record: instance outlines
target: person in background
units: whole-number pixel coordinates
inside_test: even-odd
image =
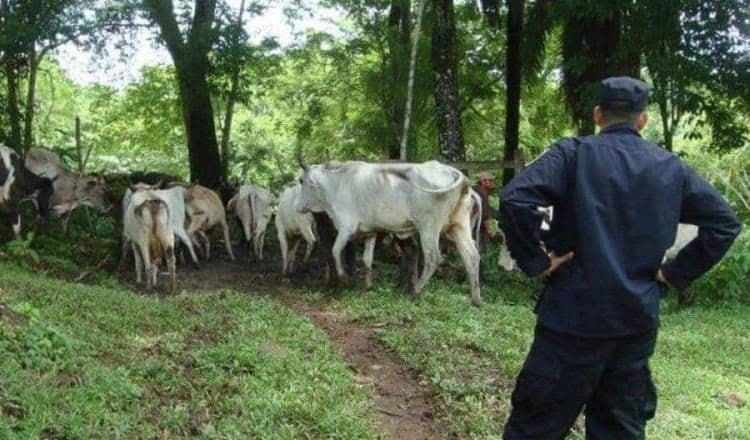
[[[479,195],[482,203],[482,213],[480,229],[480,244],[495,241],[497,238],[489,227],[489,220],[497,217],[497,211],[490,206],[489,200],[489,196],[496,188],[494,176],[487,172],[480,172],[477,176],[477,183],[474,189]]]
[[[537,323],[532,344],[512,394],[512,410],[505,427],[504,439],[563,439],[585,406],[586,439],[644,439],[646,422],[655,415],[656,393],[648,363],[654,351],[659,323],[659,299],[669,285],[681,290],[721,260],[741,229],[740,222],[720,194],[677,156],[640,137],[647,121],[648,88],[643,82],[626,76],[603,79],[599,104],[593,111],[593,120],[602,129],[598,135],[560,140],[507,185],[502,192],[501,223],[509,249],[519,268],[529,276],[543,278],[545,286],[536,308]],[[673,260],[662,264],[663,253],[674,242],[678,223],[697,224],[699,234]],[[554,206],[554,215],[544,249],[540,244],[541,206]]]

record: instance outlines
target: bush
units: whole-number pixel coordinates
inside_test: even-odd
[[[688,161],[722,193],[733,207],[735,211],[746,223],[750,222],[750,173],[746,170],[750,169],[750,145],[744,147],[720,156],[713,153],[702,152],[689,154]]]
[[[694,288],[696,299],[702,302],[707,300],[714,301],[718,300],[745,301],[750,301],[750,228],[746,225],[726,255],[710,272],[695,283]]]

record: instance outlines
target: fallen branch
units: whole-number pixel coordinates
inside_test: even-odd
[[[379,408],[375,408],[380,412],[389,415],[397,417],[404,417],[406,416],[402,413],[399,413],[385,409],[378,407]]]
[[[100,269],[106,264],[108,260],[107,259],[103,259],[92,269],[87,270],[82,272],[75,280],[75,282],[80,282],[94,272]]]

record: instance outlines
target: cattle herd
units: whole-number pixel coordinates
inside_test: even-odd
[[[236,216],[246,240],[259,260],[263,259],[264,237],[273,215],[282,255],[282,273],[287,274],[294,270],[296,253],[300,243],[305,242],[305,262],[317,243],[326,258],[326,277],[330,284],[347,283],[351,273],[352,241],[364,241],[365,286],[372,287],[372,265],[376,241],[380,237],[396,246],[402,258],[402,271],[407,287],[418,296],[441,262],[441,237],[451,243],[463,262],[469,283],[472,304],[480,305],[478,233],[482,207],[480,198],[471,188],[468,178],[459,170],[436,161],[421,163],[373,163],[353,161],[308,165],[299,157],[300,178],[282,190],[277,199],[269,190],[252,184],[241,185],[225,207],[217,193],[200,185],[177,182],[144,182],[133,178],[121,198],[122,257],[133,251],[137,283],[142,283],[144,273],[147,287],[156,286],[159,268],[163,263],[168,269],[172,289],[176,289],[176,245],[181,243],[195,265],[199,265],[197,248],[205,259],[210,257],[209,230],[220,228],[228,256],[235,260],[225,211]],[[66,170],[55,152],[40,148],[30,149],[23,160],[10,148],[0,145],[0,221],[10,226],[19,239],[22,225],[18,205],[25,200],[32,200],[39,217],[53,216],[69,218],[70,212],[78,206],[89,206],[104,212],[111,210],[102,178],[73,173]],[[693,226],[681,224],[674,247],[667,251],[666,259],[690,241],[698,231]],[[508,251],[503,246],[498,264],[510,271],[516,266]],[[552,211],[548,208],[542,229],[548,229]]]

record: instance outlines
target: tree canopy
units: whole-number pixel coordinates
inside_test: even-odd
[[[746,0],[711,2],[684,0],[625,2],[611,0],[519,1],[324,0],[315,5],[291,0],[284,9],[291,24],[325,7],[338,15],[338,32],[309,31],[297,43],[283,47],[271,38],[264,38],[249,24],[254,16],[264,13],[267,2],[207,0],[144,1],[69,0],[1,1],[0,6],[0,141],[22,150],[38,144],[69,152],[73,145],[73,119],[81,116],[85,141],[96,148],[91,166],[123,170],[160,169],[216,188],[229,182],[250,179],[267,184],[286,183],[296,171],[293,158],[301,152],[314,160],[357,158],[377,160],[399,158],[406,114],[411,53],[415,47],[413,84],[406,152],[407,160],[441,159],[479,161],[513,159],[517,147],[532,158],[559,136],[593,132],[590,115],[601,78],[625,73],[645,79],[652,88],[652,124],[646,134],[669,149],[695,148],[720,154],[748,144],[750,109],[750,3]],[[95,53],[117,38],[127,48],[136,32],[146,32],[171,56],[160,65],[143,67],[138,81],[116,89],[111,85],[86,85],[73,82],[55,60],[60,45],[75,44]],[[422,6],[424,10],[419,34],[415,27]]]

